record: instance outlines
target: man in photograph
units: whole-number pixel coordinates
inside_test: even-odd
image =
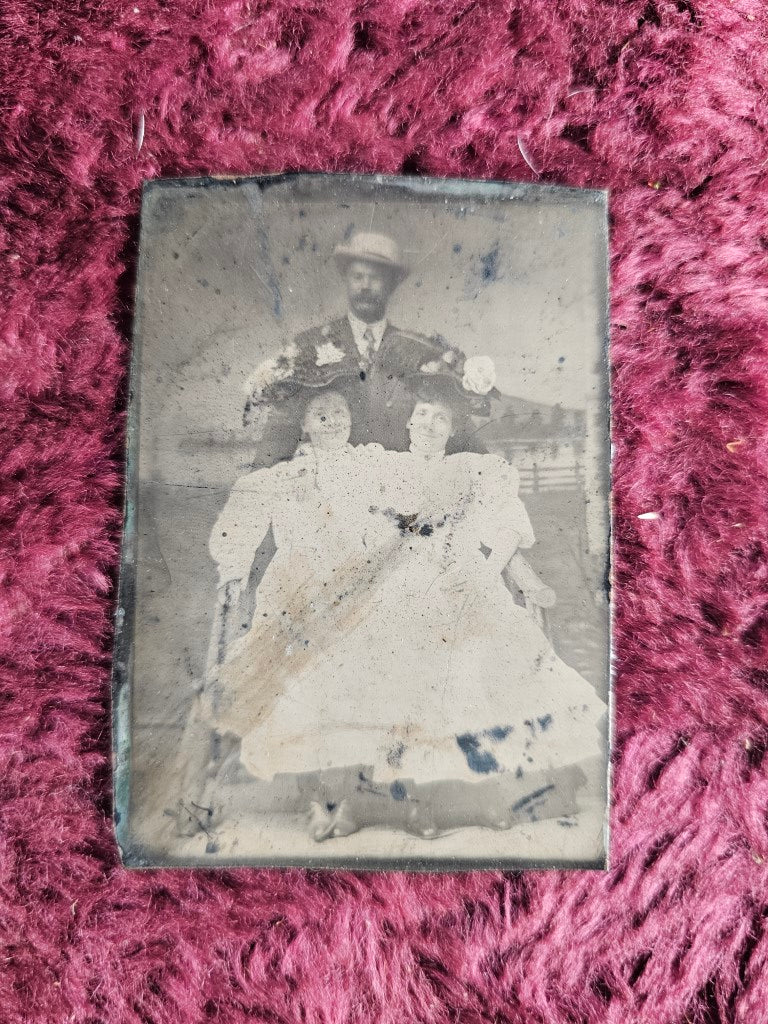
[[[391,450],[404,450],[408,444],[406,428],[409,398],[406,381],[415,374],[465,373],[475,399],[473,411],[481,415],[488,411],[487,395],[491,392],[496,377],[490,360],[482,357],[467,360],[460,349],[450,346],[438,333],[430,336],[394,325],[386,315],[394,292],[409,273],[396,241],[384,234],[358,233],[335,247],[334,258],[346,289],[347,311],[342,315],[302,332],[276,358],[262,362],[250,379],[244,418],[246,425],[260,418],[265,430],[261,446],[265,461],[272,463],[291,456],[295,447],[295,431],[291,431],[291,417],[295,417],[290,400],[301,387],[342,386],[352,414],[352,445],[376,442]]]

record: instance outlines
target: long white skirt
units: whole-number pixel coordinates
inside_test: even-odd
[[[601,754],[603,745],[598,723],[607,710],[590,683],[560,660],[529,613],[516,604],[500,577],[489,595],[443,593],[439,573],[426,550],[422,558],[417,552],[384,574],[364,614],[286,679],[268,714],[242,735],[241,759],[251,773],[264,779],[280,773],[363,765],[379,780],[410,779],[420,782],[455,779],[478,781],[500,772],[526,773],[574,764]]]

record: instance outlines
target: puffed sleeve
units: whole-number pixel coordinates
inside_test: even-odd
[[[214,525],[209,541],[209,551],[218,568],[220,585],[235,580],[247,579],[258,547],[270,526],[272,512],[276,498],[276,467],[254,471],[241,477],[235,482],[228,499]]]
[[[490,455],[474,455],[473,461],[476,467],[478,487],[478,503],[481,509],[482,542],[492,549],[494,538],[511,530],[520,535],[519,548],[528,548],[534,544],[535,539],[528,513],[518,495],[519,487],[519,475],[517,469],[500,456]]]

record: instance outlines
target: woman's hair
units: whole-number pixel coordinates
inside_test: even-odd
[[[331,386],[320,389],[308,397],[304,404],[304,409],[305,415],[316,402],[320,400],[331,396],[339,398],[349,409],[349,404],[343,392]]]

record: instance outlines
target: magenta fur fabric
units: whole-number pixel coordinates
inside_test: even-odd
[[[0,13],[2,332],[2,565],[0,575],[4,659],[0,695],[0,1018],[10,1024],[294,1024],[433,1022],[437,1024],[707,1024],[768,1022],[768,758],[768,569],[766,565],[768,150],[766,143],[768,13],[762,0],[340,0],[101,0],[6,0]],[[124,411],[141,179],[163,176],[273,172],[287,169],[410,173],[547,182],[611,188],[615,447],[616,742],[611,871],[424,876],[248,870],[128,872],[119,865],[110,818],[109,665],[119,541]]]

